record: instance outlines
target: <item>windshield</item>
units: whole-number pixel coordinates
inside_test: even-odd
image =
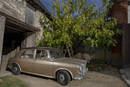
[[[64,56],[62,51],[58,50],[50,50],[50,56],[55,58],[59,58]]]

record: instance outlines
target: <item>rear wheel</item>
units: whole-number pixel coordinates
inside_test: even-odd
[[[12,64],[11,70],[14,75],[19,75],[20,73],[20,69],[18,65],[16,64]]]
[[[64,70],[61,70],[57,72],[57,77],[56,78],[58,83],[60,83],[62,85],[66,85],[71,81],[71,77],[69,73],[68,72]]]

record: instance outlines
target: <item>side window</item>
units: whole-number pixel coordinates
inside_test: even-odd
[[[32,58],[33,59],[34,54],[34,50],[26,50],[22,53],[21,58]]]
[[[42,59],[47,58],[47,54],[46,50],[37,50],[36,55],[36,59]]]

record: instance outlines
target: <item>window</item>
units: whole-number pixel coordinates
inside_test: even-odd
[[[21,57],[24,58],[33,58],[31,59],[35,58],[32,56],[34,56],[34,52],[36,51],[32,50],[26,50],[22,53]]]
[[[35,8],[33,7],[29,4],[27,4],[26,9],[26,14],[25,21],[27,24],[34,25],[35,12]]]
[[[37,50],[36,55],[37,60],[38,59],[42,59],[47,58],[47,52],[44,50]]]

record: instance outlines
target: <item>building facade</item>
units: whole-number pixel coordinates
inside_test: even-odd
[[[4,72],[7,64],[8,58],[15,56],[15,55],[21,48],[26,47],[31,47],[36,46],[37,41],[41,39],[42,35],[42,27],[40,23],[40,18],[43,14],[48,16],[50,15],[46,8],[44,7],[40,1],[41,0],[0,0],[0,72]]]
[[[110,13],[111,15],[112,16],[116,18],[117,18],[118,24],[121,25],[122,30],[123,32],[122,43],[120,47],[121,47],[120,51],[121,49],[121,59],[122,57],[121,61],[123,65],[123,66],[127,67],[130,66],[130,52],[129,54],[130,50],[130,33],[129,35],[130,31],[130,0],[113,0],[114,4],[112,8]]]

